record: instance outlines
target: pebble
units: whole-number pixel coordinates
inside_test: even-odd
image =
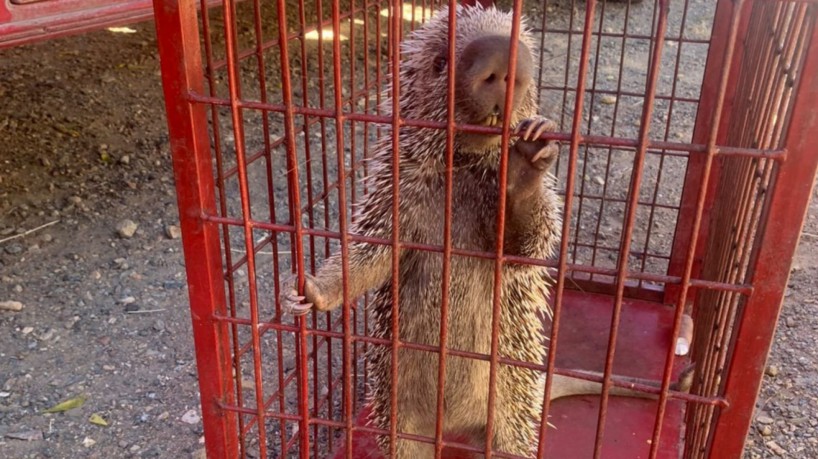
[[[766,369],[765,373],[769,376],[774,377],[778,375],[779,374],[779,370],[777,366],[773,365],[769,365]]]
[[[22,303],[18,301],[0,301],[0,310],[10,311],[17,312],[21,311],[24,307]]]
[[[785,457],[788,455],[787,451],[779,445],[773,440],[764,444],[777,455]]]
[[[38,430],[28,430],[30,431],[14,432],[5,433],[5,437],[13,439],[27,441],[42,440],[43,436],[42,431]]]
[[[33,332],[34,328],[30,326],[25,326],[21,331],[21,332],[23,335],[27,335]]]
[[[165,227],[165,232],[166,236],[170,239],[178,239],[181,235],[181,229],[177,226],[173,225],[169,225]]]
[[[52,328],[48,328],[47,330],[38,336],[36,337],[42,341],[47,341],[53,338],[54,336],[55,330]]]
[[[41,236],[42,241],[47,243],[53,241],[53,237],[51,234],[47,233],[46,233]]]
[[[761,415],[756,418],[756,421],[762,424],[771,424],[775,421],[770,417],[765,415]]]
[[[97,442],[89,437],[85,437],[82,442],[82,445],[87,448],[89,448],[95,444]]]
[[[207,457],[206,451],[205,447],[197,450],[191,455],[191,459],[206,459]]]
[[[133,303],[129,303],[131,304],[126,304],[124,309],[126,313],[130,312],[134,312],[139,311],[140,307],[137,304]]]
[[[136,223],[129,219],[125,219],[117,224],[116,228],[119,236],[126,239],[133,237],[138,227]]]
[[[15,243],[8,246],[5,249],[6,252],[11,255],[16,255],[22,252],[23,250],[23,246]]]
[[[162,320],[158,320],[154,322],[153,326],[154,330],[159,331],[163,331],[165,328],[165,324]]]
[[[181,420],[186,423],[189,424],[195,424],[199,423],[200,419],[200,417],[196,411],[191,409],[186,412],[181,416]]]
[[[119,160],[120,163],[124,165],[128,165],[130,163],[130,159],[129,155],[123,155]]]
[[[600,102],[603,104],[608,105],[612,105],[616,103],[617,99],[617,97],[613,95],[607,94],[609,95],[604,95],[600,98]]]
[[[768,436],[772,435],[772,427],[769,425],[765,425],[758,429],[760,434],[763,436]]]
[[[792,316],[787,316],[785,320],[786,326],[789,328],[794,328],[796,325],[797,324],[795,320]]]
[[[130,304],[136,302],[136,299],[132,296],[127,296],[129,297],[120,298],[122,299],[118,300],[118,303],[125,304]]]

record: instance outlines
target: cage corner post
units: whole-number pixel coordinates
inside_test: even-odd
[[[818,7],[809,4],[807,11],[806,60],[793,94],[797,94],[787,130],[785,145],[787,156],[778,169],[769,188],[768,212],[764,220],[765,227],[760,229],[761,239],[758,245],[758,253],[753,263],[752,294],[740,310],[741,318],[737,325],[735,342],[739,343],[730,359],[723,391],[730,406],[721,410],[710,443],[710,450],[722,457],[740,457],[744,449],[746,437],[750,429],[756,401],[761,387],[762,377],[774,338],[791,270],[791,266],[806,218],[818,168],[818,155],[812,135],[818,128],[818,87],[815,83],[818,79]]]
[[[154,11],[173,166],[185,261],[198,372],[207,376],[198,378],[206,449],[208,458],[238,458],[238,435],[236,414],[223,407],[233,404],[233,380],[228,328],[225,322],[217,320],[216,315],[225,313],[226,307],[219,230],[215,223],[207,222],[205,217],[216,213],[210,142],[205,107],[190,100],[190,93],[203,93],[203,77],[196,0],[154,0]]]

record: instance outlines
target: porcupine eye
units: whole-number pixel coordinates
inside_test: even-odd
[[[446,56],[440,55],[434,59],[433,64],[433,68],[436,73],[441,74],[446,70],[447,60]]]

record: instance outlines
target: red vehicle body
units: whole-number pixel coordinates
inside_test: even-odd
[[[149,19],[153,16],[152,2],[148,0],[121,0],[117,1],[101,0],[3,0],[0,4],[0,48],[8,47],[41,40]]]

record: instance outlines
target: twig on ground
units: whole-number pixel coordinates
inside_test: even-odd
[[[19,238],[29,235],[33,233],[60,222],[60,220],[56,220],[51,222],[44,224],[32,229],[26,231],[22,233],[7,237],[0,240],[0,244]]]
[[[132,311],[128,311],[125,313],[130,314],[146,314],[151,313],[162,312],[166,310],[165,308],[161,308],[159,309],[139,310]]]

